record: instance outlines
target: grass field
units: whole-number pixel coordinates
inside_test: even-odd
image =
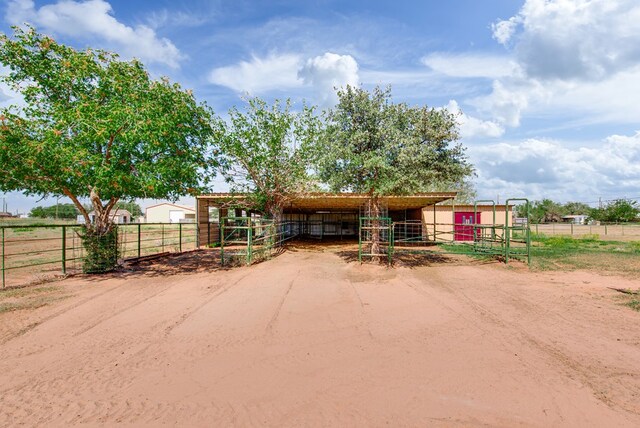
[[[586,235],[579,238],[575,238],[564,236],[550,236],[533,234],[532,239],[532,268],[543,270],[572,270],[581,269],[640,277],[640,241],[607,241],[601,240],[596,236]]]

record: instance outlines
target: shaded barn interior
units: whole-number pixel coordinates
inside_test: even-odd
[[[314,193],[293,200],[283,209],[282,227],[287,229],[287,234],[313,239],[327,239],[354,240],[358,239],[360,218],[368,216],[368,195],[351,193]],[[260,216],[260,214],[242,207],[248,206],[243,195],[234,195],[227,193],[217,193],[197,197],[199,234],[199,245],[204,246],[220,242],[220,219],[227,217],[235,217]],[[380,198],[382,210],[381,217],[389,217],[394,222],[404,222],[421,226],[412,228],[413,233],[423,233],[424,209],[445,201],[453,201],[457,192],[433,192],[401,196],[389,196]]]

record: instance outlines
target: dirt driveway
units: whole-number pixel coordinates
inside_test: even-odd
[[[0,313],[0,425],[92,425],[263,426],[640,426],[640,314],[620,305],[610,287],[639,288],[640,281],[582,273],[530,273],[526,269],[476,262],[437,262],[429,266],[388,268],[351,262],[343,253],[291,250],[266,263],[230,270],[213,270],[202,253],[182,257],[185,269],[175,269],[176,262],[98,279],[76,277],[54,284],[61,298],[41,308]]]

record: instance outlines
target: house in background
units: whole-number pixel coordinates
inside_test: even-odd
[[[127,210],[123,209],[117,209],[110,212],[110,217],[113,222],[117,224],[126,224],[131,223],[132,219],[131,213]],[[95,219],[96,215],[94,210],[89,213],[90,222],[95,223]],[[81,224],[85,223],[84,217],[81,215],[77,215],[77,223]]]
[[[562,217],[562,221],[566,223],[577,224],[579,224],[583,225],[587,223],[588,215],[566,215]]]
[[[194,223],[196,219],[196,214],[195,207],[180,205],[166,202],[147,207],[145,211],[145,223]]]

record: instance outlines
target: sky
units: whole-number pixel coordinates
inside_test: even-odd
[[[165,76],[194,91],[199,101],[206,101],[223,118],[231,106],[242,107],[244,95],[292,99],[298,106],[304,101],[329,109],[336,101],[334,87],[357,84],[367,89],[390,84],[395,102],[449,109],[457,113],[461,139],[476,170],[475,182],[478,198],[504,201],[507,197],[550,198],[561,202],[580,201],[589,203],[620,198],[640,198],[640,8],[638,0],[558,0],[346,1],[334,0],[224,1],[60,0],[54,1],[4,0],[0,30],[10,35],[12,26],[27,22],[59,41],[81,49],[89,47],[111,50],[126,58],[139,57],[154,76]],[[27,211],[35,205],[51,203],[14,192],[4,195],[11,211]],[[15,103],[15,95],[0,85],[0,106]],[[226,190],[220,179],[217,191]],[[143,207],[155,201],[142,201]]]

